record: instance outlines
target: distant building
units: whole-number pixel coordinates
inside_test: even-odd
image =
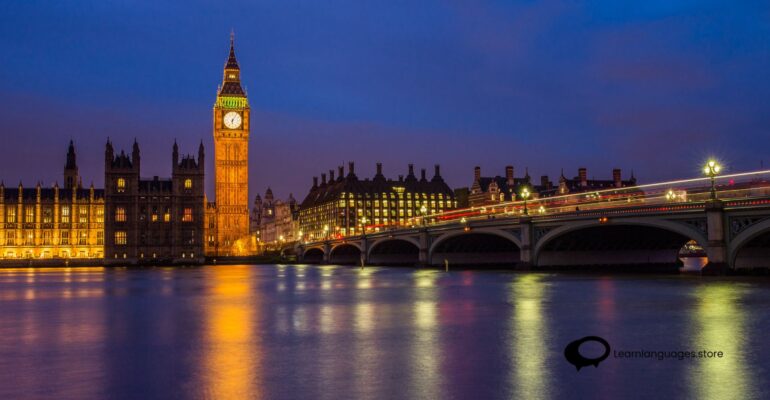
[[[479,166],[474,168],[474,180],[470,188],[469,201],[469,206],[484,206],[519,200],[519,195],[524,187],[528,188],[532,194],[532,198],[547,197],[613,188],[631,187],[636,185],[636,179],[633,175],[627,180],[621,180],[621,169],[613,169],[613,179],[607,180],[587,179],[587,168],[579,168],[577,176],[571,179],[566,178],[562,172],[557,186],[549,180],[547,175],[541,176],[539,183],[534,184],[527,171],[522,178],[514,177],[514,169],[511,165],[505,168],[505,176],[483,177]]]
[[[255,198],[255,200],[252,210],[250,224],[252,228],[252,233],[261,244],[277,244],[281,242],[290,242],[295,240],[298,233],[298,204],[291,194],[286,201],[279,200],[275,200],[272,190],[268,188],[265,194],[264,201],[258,194]]]
[[[31,259],[68,258],[103,258],[104,228],[104,194],[102,189],[94,189],[93,184],[87,190],[82,187],[77,165],[74,144],[70,140],[64,171],[64,187],[60,188],[57,184],[50,188],[43,188],[40,183],[33,187],[24,187],[20,182],[17,188],[7,188],[0,182],[0,259],[10,259],[27,258]]]
[[[465,208],[469,207],[469,201],[470,189],[466,187],[458,188],[454,189],[455,198],[456,202],[457,208]]]
[[[204,263],[204,147],[200,143],[197,160],[192,156],[186,156],[179,160],[178,147],[174,142],[172,156],[172,178],[161,179],[156,176],[151,179],[140,178],[141,162],[139,147],[135,141],[130,157],[123,152],[115,156],[112,144],[108,140],[105,153],[105,264],[173,263]]]
[[[329,170],[329,181],[326,174],[321,174],[321,184],[315,176],[312,187],[300,206],[299,213],[299,228],[303,240],[317,240],[332,236],[361,234],[364,230],[372,231],[420,224],[424,209],[427,216],[457,207],[454,193],[446,184],[440,174],[440,168],[436,164],[434,177],[428,181],[424,168],[419,179],[415,176],[413,165],[409,165],[407,177],[399,176],[397,180],[386,179],[382,173],[382,165],[378,162],[376,175],[371,179],[360,180],[355,174],[354,163],[350,162],[346,176],[342,166],[338,167],[339,176],[335,179],[333,170]]]
[[[558,187],[554,188],[550,190],[541,192],[541,196],[547,196],[564,195],[572,193],[577,193],[615,188],[619,188],[632,187],[637,185],[637,181],[632,171],[631,177],[627,180],[622,179],[621,169],[612,169],[612,179],[603,180],[593,179],[588,179],[587,169],[583,167],[578,169],[578,175],[570,179],[566,178],[562,172],[559,181]]]
[[[547,191],[553,186],[546,175],[541,178],[541,184],[537,186],[533,186],[528,171],[520,179],[514,176],[514,166],[506,166],[504,176],[484,177],[481,174],[481,168],[477,166],[474,169],[474,179],[470,189],[470,193],[468,197],[468,204],[472,207],[491,205],[515,200],[523,187],[527,186],[536,198],[539,191]]]

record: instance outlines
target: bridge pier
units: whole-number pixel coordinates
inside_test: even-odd
[[[425,267],[429,266],[430,260],[429,248],[428,241],[428,234],[427,229],[423,229],[419,235],[419,246],[418,267]]]
[[[369,247],[367,238],[364,234],[364,236],[362,236],[360,245],[361,251],[361,264],[365,265],[369,263]]]
[[[322,264],[330,264],[331,262],[331,245],[328,241],[323,243],[323,253],[324,251]]]
[[[727,245],[726,245],[724,205],[721,200],[711,200],[705,204],[707,224],[707,243],[706,252],[708,260],[707,265],[703,267],[701,271],[703,275],[723,275],[727,273],[729,269],[727,257]]]
[[[513,268],[517,270],[531,270],[533,266],[532,261],[532,241],[533,237],[532,220],[531,216],[522,216],[519,220],[520,225],[521,239],[520,258],[520,262]]]

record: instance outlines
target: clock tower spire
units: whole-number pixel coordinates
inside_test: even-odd
[[[224,67],[223,81],[218,91],[213,111],[213,132],[214,142],[215,178],[216,239],[213,248],[209,247],[209,255],[217,255],[224,256],[245,254],[249,245],[248,174],[248,145],[250,130],[249,121],[250,111],[247,96],[241,85],[240,68],[235,54],[234,33],[231,33],[229,54]]]

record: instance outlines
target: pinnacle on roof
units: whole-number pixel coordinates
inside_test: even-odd
[[[230,40],[230,47],[229,56],[225,66],[225,69],[239,69],[239,66],[235,55],[234,44],[234,31],[231,31]]]

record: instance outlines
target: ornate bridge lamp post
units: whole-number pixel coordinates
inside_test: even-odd
[[[716,195],[715,179],[721,170],[721,166],[714,160],[709,160],[707,164],[705,165],[703,170],[706,175],[710,177],[711,183],[710,195],[711,200],[716,200],[717,196]]]
[[[666,193],[665,197],[668,202],[673,202],[676,200],[676,196],[675,192],[671,189],[669,189]]]
[[[524,215],[527,216],[529,215],[528,210],[527,204],[527,200],[530,196],[531,194],[528,188],[529,187],[525,187],[521,190],[520,195],[520,196],[524,201]]]
[[[363,217],[360,222],[361,222],[363,236],[365,237],[366,235],[366,224],[369,222],[367,218],[365,217]]]
[[[329,231],[330,231],[328,223],[326,226],[325,224],[323,229],[324,233],[324,237],[327,241],[328,239]]]
[[[427,208],[424,203],[420,208],[420,211],[422,219],[422,224],[424,227],[427,223],[426,220]]]

